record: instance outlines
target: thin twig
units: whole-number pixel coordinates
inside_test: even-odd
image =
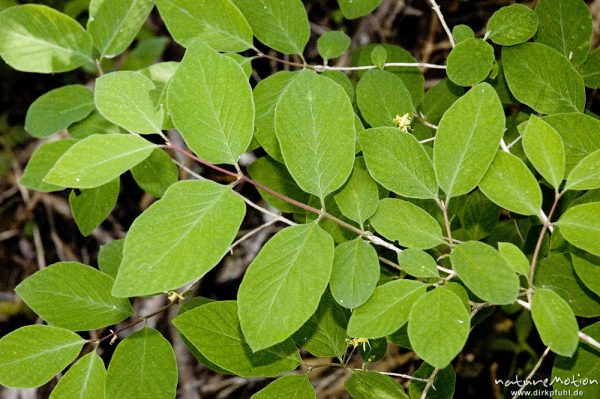
[[[541,366],[543,361],[548,354],[550,350],[550,347],[546,347],[546,348],[536,364],[529,374],[526,378],[523,384],[520,388],[515,394],[512,399],[517,399],[521,394],[526,387],[527,386],[527,382],[532,378]]]
[[[421,378],[417,377],[415,377],[405,374],[391,372],[379,371],[375,371],[377,372],[384,375],[402,378],[410,380],[412,380],[424,382],[428,382],[428,379]]]
[[[439,368],[435,368],[430,376],[427,380],[427,383],[420,397],[420,399],[425,399],[430,388],[435,388],[433,385],[435,379],[440,369]]]
[[[429,4],[430,3],[432,8],[436,14],[447,36],[452,47],[455,47],[455,42],[452,34],[447,24],[438,4],[437,4],[435,0],[429,0]]]

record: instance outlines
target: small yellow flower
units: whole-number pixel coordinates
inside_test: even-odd
[[[353,338],[351,339],[346,339],[346,344],[347,342],[348,346],[352,346],[356,348],[361,345],[363,346],[363,351],[366,351],[366,346],[368,345],[370,349],[369,339],[365,338]]]
[[[409,132],[407,131],[411,130],[412,116],[408,113],[403,114],[405,115],[399,116],[401,115],[396,115],[393,120],[394,125],[404,132]]]

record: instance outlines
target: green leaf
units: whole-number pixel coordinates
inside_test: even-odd
[[[600,297],[586,287],[585,285],[577,276],[567,253],[559,253],[548,257],[541,260],[536,269],[534,280],[534,284],[536,288],[549,288],[565,299],[573,311],[577,316],[588,317],[595,317],[600,315]]]
[[[0,384],[6,387],[29,388],[40,386],[48,382],[76,358],[85,342],[80,336],[70,331],[60,328],[43,325],[30,325],[15,330],[0,338]]]
[[[429,122],[435,124],[439,123],[440,119],[449,107],[464,94],[464,89],[461,87],[454,84],[449,79],[444,79],[432,87],[428,90],[419,106],[419,112],[423,114],[425,119]]]
[[[300,328],[315,312],[329,281],[333,264],[334,244],[330,236],[315,223],[289,227],[279,232],[267,242],[249,267],[240,286],[238,293],[240,323],[246,339],[253,351],[264,349],[283,341]]]
[[[99,113],[108,120],[128,130],[140,133],[156,133],[161,132],[164,114],[163,109],[154,104],[152,92],[157,89],[150,79],[138,72],[130,71],[119,71],[110,73],[102,76],[96,80],[95,102]]]
[[[305,349],[314,356],[323,357],[336,357],[341,360],[347,348],[346,337],[347,339],[346,329],[348,321],[344,309],[339,306],[334,300],[330,294],[326,291],[322,298],[317,310],[310,318],[293,336],[293,340],[300,346]]]
[[[351,102],[355,101],[354,100],[355,92],[354,84],[350,79],[348,75],[341,71],[333,70],[326,70],[321,72],[321,76],[324,76],[332,80],[342,87],[346,92]],[[359,119],[360,119],[355,113],[355,123],[357,131],[365,129]]]
[[[284,162],[275,131],[275,109],[289,83],[297,76],[297,73],[286,71],[279,71],[258,82],[253,91],[253,96],[256,109],[255,130],[255,138],[269,155],[276,160],[282,163]]]
[[[433,161],[439,186],[444,190],[448,199],[467,193],[476,187],[492,162],[504,131],[505,125],[504,110],[494,89],[488,83],[481,83],[474,87],[466,94],[455,102],[442,117],[435,137]]]
[[[592,255],[584,251],[582,251],[572,246],[569,251],[573,267],[579,279],[592,291],[597,295],[600,295],[600,257]]]
[[[235,301],[219,301],[209,303],[188,311],[176,317],[173,322],[178,331],[190,341],[198,351],[215,364],[237,375],[249,378],[260,376],[268,377],[278,375],[284,372],[294,370],[301,362],[297,348],[290,339],[280,344],[261,351],[253,352],[247,343],[241,330],[238,319],[238,308]]]
[[[424,148],[412,134],[402,132],[395,128],[374,128],[359,132],[359,142],[368,170],[375,180],[388,189],[402,196],[414,198],[437,198],[438,188],[432,163]]]
[[[390,72],[374,69],[364,74],[359,81],[356,87],[357,104],[365,121],[373,127],[386,126],[394,126],[393,120],[398,115],[402,116],[407,113],[411,114],[415,113],[415,109],[408,91],[401,78]]]
[[[507,242],[499,242],[498,247],[499,253],[509,266],[511,266],[514,271],[519,274],[526,277],[528,279],[529,277],[530,265],[529,261],[523,252],[515,245],[511,243]]]
[[[491,303],[501,305],[515,302],[519,293],[519,278],[513,269],[498,252],[492,247],[479,241],[469,241],[456,246],[450,257],[453,267],[457,274],[466,286],[476,295],[480,298]]]
[[[600,49],[596,49],[590,53],[586,61],[582,66],[582,76],[584,80],[586,87],[593,88],[600,88]]]
[[[578,112],[576,113],[565,113],[553,115],[544,118],[543,120],[552,126],[561,136],[565,145],[566,159],[565,172],[568,173],[585,157],[595,151],[600,149],[600,120]]]
[[[99,268],[103,273],[107,274],[113,278],[116,278],[117,272],[122,260],[123,253],[124,239],[112,240],[108,243],[100,246],[98,257],[98,264]]]
[[[27,305],[45,320],[51,324],[75,331],[97,329],[121,322],[134,313],[127,299],[112,298],[110,291],[114,280],[107,275],[89,266],[76,262],[59,262],[35,273],[24,280],[18,285],[15,291]]]
[[[462,349],[466,342],[470,327],[470,316],[461,299],[453,292],[443,288],[436,288],[420,297],[413,305],[410,311],[408,326],[408,333],[411,345],[418,356],[430,364],[438,368],[446,368],[452,360]]]
[[[66,128],[75,122],[82,120],[94,110],[94,102],[92,90],[82,85],[68,85],[50,91],[39,97],[33,102],[27,111],[25,122],[25,129],[32,135],[36,137],[46,137]]]
[[[233,0],[247,19],[257,39],[266,45],[280,52],[287,54],[302,54],[310,36],[310,28],[306,11],[303,4],[300,0]]]
[[[37,191],[46,192],[60,191],[64,189],[62,186],[46,183],[43,179],[61,156],[77,141],[74,140],[60,140],[41,144],[34,152],[31,156],[23,173],[18,183],[24,187]]]
[[[424,94],[424,76],[420,69],[416,67],[386,67],[386,71],[391,72],[402,79],[411,96],[413,105],[419,104]],[[358,57],[358,65],[372,65],[372,52],[378,47],[383,47],[387,53],[387,57],[386,62],[395,62],[416,63],[417,61],[409,52],[401,47],[384,43],[382,44],[371,44],[361,48]],[[359,78],[367,72],[364,71],[358,71]]]
[[[489,74],[495,61],[494,50],[492,46],[481,39],[475,38],[470,38],[460,42],[453,48],[448,57],[447,64],[447,75],[450,80],[460,86],[472,86],[484,80]]]
[[[302,71],[287,87],[275,109],[275,128],[285,163],[291,175],[303,190],[322,198],[342,186],[351,173],[354,160],[356,133],[354,123],[354,110],[343,88],[330,79],[308,71]]]
[[[373,180],[368,173],[360,163],[355,162],[351,177],[341,190],[334,195],[335,201],[343,215],[356,222],[362,225],[365,221],[373,215],[377,209],[377,205],[379,197],[377,184]]]
[[[587,384],[582,384],[576,389],[583,392],[582,397],[596,397],[600,396],[600,384],[588,382],[598,379],[600,368],[600,351],[596,348],[582,341],[573,355],[569,357],[556,356],[552,373],[553,388],[557,391],[565,389],[573,389],[574,383],[587,381]],[[600,340],[600,323],[597,322],[582,329],[582,332],[590,336],[597,341]]]
[[[345,386],[346,390],[351,394],[354,399],[409,399],[401,385],[391,378],[374,371],[352,370],[352,371],[352,376],[346,381]]]
[[[540,337],[545,345],[549,346],[552,351],[563,356],[572,356],[576,349],[579,341],[578,334],[578,325],[574,314],[566,301],[559,295],[550,289],[542,288],[537,288],[533,294],[531,308],[532,317]]]
[[[178,378],[177,366],[174,352],[170,343],[158,331],[145,326],[143,329],[132,334],[122,341],[115,350],[107,371],[106,382],[106,398],[120,398],[141,399],[145,398],[170,399],[175,398]]]
[[[523,148],[527,157],[539,173],[557,190],[564,179],[564,172],[566,159],[564,142],[556,130],[546,122],[532,114],[523,135]]]
[[[0,13],[0,55],[6,63],[15,69],[24,72],[53,73],[69,71],[77,68],[88,62],[91,62],[92,38],[77,21],[47,6],[35,4],[27,4],[8,8]]]
[[[456,380],[456,374],[451,364],[448,366],[438,371],[433,381],[433,385],[436,389],[430,389],[427,394],[427,399],[452,399],[454,396]],[[427,383],[416,379],[411,379],[409,386],[409,394],[411,399],[420,399]],[[428,379],[434,371],[434,367],[424,362],[423,362],[417,370],[411,375],[417,378]]]
[[[258,159],[247,167],[248,172],[252,179],[279,193],[302,203],[307,203],[309,200],[309,194],[302,191],[295,183],[285,166],[275,161],[269,157],[263,157]],[[270,204],[283,212],[298,213],[304,212],[304,210],[296,206],[282,200],[263,190],[259,189],[258,190],[262,197]]]
[[[363,0],[359,1],[349,0],[338,0],[339,5],[341,10],[344,17],[348,19],[355,19],[371,13],[371,12],[381,4],[381,0]]]
[[[387,198],[380,201],[378,209],[374,216],[369,220],[375,230],[386,238],[393,241],[397,241],[403,246],[418,249],[428,249],[445,243],[441,228],[437,221],[426,211],[410,202],[393,198]]]
[[[240,52],[252,47],[252,30],[240,10],[229,0],[213,0],[209,1],[185,0],[155,0],[160,14],[173,38],[182,46],[187,47],[197,38],[219,51],[227,51]]]
[[[474,240],[480,240],[490,235],[497,225],[501,210],[497,205],[492,202],[480,191],[476,190],[468,196],[465,202],[464,207],[458,216],[469,239]]]
[[[330,286],[331,292],[336,301],[342,306],[351,309],[355,308],[363,304],[373,293],[379,279],[380,271],[378,256],[374,248],[369,244],[358,238],[353,240],[344,242],[335,248],[333,268],[330,280]]]
[[[584,158],[575,166],[568,176],[565,190],[588,190],[600,188],[600,150],[597,150]]]
[[[133,41],[152,10],[154,3],[152,0],[92,0],[94,4],[90,6],[90,15],[87,25],[87,30],[92,36],[95,47],[100,51],[100,57],[112,58],[123,52]]]
[[[416,300],[424,294],[427,286],[420,282],[412,280],[401,280],[391,281],[376,288],[373,294],[366,303],[354,310],[348,324],[348,334],[353,337],[359,337],[374,338],[383,337],[396,331],[404,324],[408,321],[411,307]]]
[[[93,351],[84,356],[77,361],[60,380],[50,395],[50,399],[70,399],[74,398],[87,399],[104,399],[106,371],[103,361],[95,351]]]
[[[59,159],[43,180],[47,183],[74,188],[92,188],[100,186],[114,179],[149,156],[155,148],[154,144],[138,136],[130,134],[107,134],[105,135],[92,135],[74,144]]]
[[[325,61],[341,56],[348,48],[351,42],[351,38],[347,34],[342,31],[327,31],[320,36],[317,43],[318,52]]]
[[[167,101],[173,122],[191,149],[202,158],[211,163],[225,163],[236,164],[239,157],[246,151],[251,140],[254,127],[254,107],[250,85],[241,68],[236,61],[215,51],[197,40],[187,51],[170,83],[167,96]]]
[[[158,65],[158,61],[170,42],[169,38],[162,36],[156,36],[158,37],[140,38],[135,47],[135,48],[126,54],[120,66],[120,70],[139,70],[154,65]]]
[[[377,68],[382,69],[387,59],[387,51],[384,46],[378,45],[371,51],[371,61]]]
[[[517,100],[529,106],[539,113],[549,114],[565,112],[582,111],[585,104],[585,90],[582,78],[565,57],[555,50],[545,45],[538,43],[524,43],[516,46],[502,47],[502,59],[506,80],[511,92]]]
[[[188,180],[173,184],[165,193],[161,200],[153,204],[134,221],[126,238],[123,259],[113,289],[113,294],[120,297],[148,295],[175,289],[201,277],[214,267],[226,253],[240,226],[245,214],[245,203],[228,187],[209,181],[194,181]]]
[[[536,6],[535,11],[539,18],[539,26],[536,38],[537,42],[548,45],[559,51],[575,65],[579,65],[584,62],[587,57],[590,47],[590,42],[592,34],[592,17],[587,5],[582,0],[540,0]]]
[[[542,193],[536,178],[527,167],[517,156],[499,150],[494,160],[479,184],[480,190],[493,202],[509,211],[525,215],[538,215],[541,208],[542,202]]]
[[[398,254],[398,262],[404,272],[412,276],[417,277],[426,278],[439,277],[436,261],[428,254],[424,251],[411,248],[407,248]]]
[[[488,21],[486,36],[497,44],[505,46],[510,46],[522,43],[527,41],[534,36],[538,27],[538,17],[535,12],[525,5],[521,4],[513,4],[501,8],[495,12]]]
[[[155,149],[148,158],[132,168],[131,172],[138,185],[145,191],[158,198],[162,197],[168,187],[177,182],[179,177],[179,172],[177,167],[168,153],[160,149]]]
[[[474,31],[468,25],[460,24],[458,25],[453,26],[452,31],[452,35],[456,43],[459,43],[467,39],[474,38],[475,36]]]
[[[600,255],[600,201],[579,205],[569,208],[560,218],[557,223],[560,228],[562,234],[567,241],[575,246],[595,255]]]
[[[89,116],[82,120],[74,123],[68,127],[69,135],[74,138],[81,139],[94,134],[103,134],[122,133],[125,131],[118,126],[107,120],[95,109]]]
[[[309,381],[307,375],[288,375],[279,378],[268,385],[257,393],[251,396],[251,399],[312,399],[316,398],[315,390]]]
[[[120,180],[117,178],[105,184],[94,188],[81,190],[78,194],[74,189],[69,196],[69,202],[73,217],[82,235],[87,236],[109,216],[115,206],[120,190]]]

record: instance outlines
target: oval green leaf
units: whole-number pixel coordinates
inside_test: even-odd
[[[70,17],[44,5],[34,4],[27,4],[8,8],[0,13],[0,55],[8,65],[19,71],[42,73],[53,73],[69,71],[77,68],[88,62],[91,62],[92,38],[79,23]]]
[[[30,388],[40,386],[48,382],[76,358],[85,342],[80,336],[66,329],[43,325],[30,325],[15,330],[0,339],[0,384],[7,387],[24,388]]]
[[[38,271],[24,280],[16,287],[15,291],[32,310],[49,323],[75,331],[84,330],[93,330],[119,323],[134,313],[127,299],[112,298],[111,291],[113,281],[111,277],[89,266],[76,262],[60,262]]]
[[[231,51],[235,52],[242,51],[252,47],[252,30],[240,10],[229,0],[214,0],[208,1],[186,0],[155,0],[160,14],[173,38],[182,46],[187,47],[197,38],[218,51]]]
[[[406,280],[402,279],[384,284],[376,288],[373,294],[366,303],[354,310],[348,324],[348,334],[353,337],[377,338],[386,336],[396,331],[409,320],[409,313],[413,304],[420,296],[424,294],[427,286],[420,282],[412,280]]]
[[[105,387],[106,371],[104,363],[97,353],[93,351],[84,356],[75,363],[60,380],[50,395],[50,399],[70,399],[74,398],[83,399],[105,399]]]
[[[54,166],[44,178],[44,182],[65,187],[82,188],[92,188],[100,186],[116,178],[126,171],[139,163],[149,156],[156,146],[152,143],[138,136],[130,134],[107,134],[103,135],[92,135],[78,142],[68,149],[58,160]]]
[[[25,128],[32,136],[39,137],[46,137],[66,128],[72,124],[85,118],[95,109],[92,90],[82,85],[67,85],[48,92],[36,99],[31,105],[27,111],[25,122]]]
[[[479,184],[480,190],[493,202],[509,211],[525,215],[538,215],[541,208],[542,202],[542,193],[536,178],[527,167],[524,162],[514,155],[501,151],[499,151],[488,170]]]
[[[191,150],[208,162],[236,164],[239,158],[247,149],[251,141],[254,127],[254,105],[250,86],[243,71],[236,61],[229,57],[220,54],[203,43],[197,41],[189,47],[168,88],[167,101],[173,122],[180,132]]]
[[[575,206],[568,209],[560,218],[557,223],[560,228],[561,233],[567,241],[577,247],[596,255],[600,255],[600,201]]]
[[[331,292],[336,301],[342,306],[346,308],[353,309],[363,304],[373,293],[379,279],[380,271],[379,261],[376,250],[369,244],[358,238],[353,240],[344,242],[335,248],[333,267],[330,282],[330,286]]]
[[[352,376],[346,381],[345,386],[346,390],[351,394],[354,399],[408,399],[408,397],[399,383],[387,376],[374,371],[352,370]]]
[[[531,309],[532,317],[538,332],[542,341],[545,345],[549,346],[552,351],[563,356],[572,356],[578,345],[579,340],[578,336],[579,328],[574,314],[566,301],[560,296],[552,290],[545,288],[539,288],[535,290],[532,298]]]
[[[307,13],[301,0],[233,0],[240,9],[250,24],[256,38],[266,45],[280,52],[288,54],[302,54],[310,36],[310,28]]]
[[[565,112],[582,111],[585,104],[585,90],[582,78],[565,57],[555,50],[543,44],[537,43],[524,43],[516,46],[504,47],[502,51],[502,63],[506,79],[511,92],[517,100],[529,106],[539,113],[549,114]]]
[[[132,71],[119,71],[104,75],[96,80],[95,102],[98,110],[104,118],[128,130],[140,133],[157,133],[161,132],[164,114],[163,109],[155,104],[153,96],[156,87],[152,81],[141,73]]]
[[[433,159],[438,183],[446,194],[447,198],[455,197],[467,193],[476,187],[492,162],[494,158],[505,128],[505,119],[503,107],[494,89],[488,83],[480,83],[459,99],[447,110],[440,122],[435,138]]]
[[[251,348],[255,351],[267,348],[283,341],[301,327],[315,312],[329,281],[333,264],[334,246],[332,238],[315,223],[289,227],[279,232],[269,240],[248,268],[238,292],[239,319],[245,337]],[[272,284],[264,284],[269,280]]]
[[[178,378],[177,366],[174,352],[170,343],[155,329],[146,327],[129,336],[118,345],[113,354],[107,371],[105,391],[108,398],[117,398],[140,399],[150,398],[157,399],[171,399],[175,397]]]
[[[565,190],[588,190],[595,189],[600,187],[600,150],[597,150],[584,158],[575,166],[568,176],[565,188]]]
[[[388,189],[402,196],[413,198],[438,198],[438,188],[432,163],[424,148],[412,134],[402,132],[395,128],[382,127],[364,130],[359,133],[359,142],[368,170],[375,180]]]
[[[241,198],[235,194],[229,186],[223,186],[211,181],[194,181],[188,180],[176,183],[167,190],[161,200],[153,204],[134,221],[126,238],[124,249],[124,256],[113,289],[113,295],[124,297],[148,295],[175,289],[201,277],[216,265],[226,253],[240,226],[245,214],[245,205]]]
[[[270,377],[278,375],[284,372],[294,370],[301,362],[297,347],[289,340],[264,350],[253,352],[247,343],[241,330],[238,319],[238,307],[235,301],[219,301],[205,304],[181,314],[174,319],[173,323],[179,332],[201,353],[210,361],[228,371],[247,378],[260,376],[265,377]]]
[[[565,145],[559,133],[551,126],[547,122],[532,114],[523,133],[523,148],[528,158],[539,173],[557,190],[564,179],[565,165],[566,160],[565,151]]]
[[[536,32],[538,27],[538,17],[535,12],[525,5],[521,4],[512,4],[501,8],[495,12],[488,21],[486,35],[495,43],[500,45],[509,46],[525,42],[532,38]]]
[[[322,198],[342,186],[351,173],[354,160],[356,133],[352,106],[344,89],[332,80],[309,71],[303,71],[288,85],[275,109],[275,129],[285,163],[291,175],[303,190]]]
[[[369,220],[375,230],[389,240],[397,241],[403,246],[418,249],[428,249],[445,243],[441,228],[438,222],[426,211],[411,202],[393,198],[387,198],[380,201],[378,209],[374,216]]]
[[[112,211],[116,204],[120,189],[120,179],[117,178],[105,184],[94,188],[81,190],[78,192],[72,190],[69,196],[69,203],[74,221],[82,235],[87,236],[106,219]]]
[[[469,38],[460,42],[453,48],[448,57],[447,64],[447,74],[449,79],[456,84],[462,86],[472,86],[484,80],[489,74],[495,61],[494,50],[492,46],[483,40],[476,38]]]
[[[519,278],[513,269],[493,247],[478,241],[470,241],[458,245],[450,255],[452,265],[457,274],[468,288],[476,295],[480,298],[494,304],[510,304],[517,300],[519,292]]]
[[[462,349],[466,342],[470,327],[470,316],[462,301],[455,293],[443,288],[436,288],[420,297],[413,305],[410,311],[408,326],[408,335],[412,346],[417,355],[428,363],[438,368],[445,368]]]
[[[307,375],[287,375],[279,378],[268,385],[257,393],[251,396],[251,399],[269,399],[282,398],[305,399],[312,399],[316,398],[315,390],[309,381]]]

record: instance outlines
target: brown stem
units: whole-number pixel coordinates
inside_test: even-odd
[[[539,255],[544,238],[547,230],[551,223],[551,219],[556,209],[562,193],[556,193],[554,201],[545,221],[544,222],[537,241],[532,258],[530,269],[529,280],[528,300],[531,302],[533,283],[534,277]]]

